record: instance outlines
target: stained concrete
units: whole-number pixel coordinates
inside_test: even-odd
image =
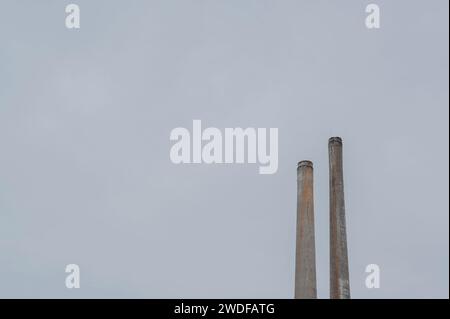
[[[343,146],[341,137],[333,137],[329,139],[328,147],[329,149],[329,187],[330,193],[329,197],[330,203],[330,299],[350,299],[350,293],[348,259],[345,214],[344,185],[343,176],[343,161],[342,150]]]
[[[314,219],[313,172],[313,164],[309,161],[302,161],[298,163],[297,172],[297,228],[296,251],[295,286],[295,299],[312,299],[317,298],[316,283],[315,245]]]

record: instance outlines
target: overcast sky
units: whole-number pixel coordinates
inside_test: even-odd
[[[449,298],[449,276],[448,1],[372,1],[381,7],[381,29],[369,30],[364,25],[366,1],[279,1],[257,0],[207,1],[75,1],[81,8],[81,29],[65,29],[65,1],[28,1],[0,0],[0,297],[117,298],[293,298],[296,212],[296,163],[304,159],[314,160],[318,297],[329,297],[328,172],[327,140],[331,135],[344,138],[344,168],[351,294],[355,298]],[[260,175],[255,164],[215,165],[175,165],[169,160],[170,132],[175,127],[191,128],[193,119],[200,119],[205,127],[279,128],[279,169],[275,175]],[[75,263],[81,267],[81,289],[65,288],[65,265]],[[365,266],[374,263],[381,267],[381,288],[365,288]]]

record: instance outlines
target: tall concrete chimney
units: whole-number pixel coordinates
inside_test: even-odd
[[[297,211],[296,256],[295,281],[295,299],[313,299],[317,298],[316,283],[315,244],[314,219],[313,188],[313,164],[309,161],[302,161],[298,163],[297,172]]]
[[[330,299],[350,299],[350,294],[348,260],[346,232],[344,192],[343,171],[342,146],[342,139],[339,137],[331,137],[328,144],[329,152],[329,174],[330,208]]]

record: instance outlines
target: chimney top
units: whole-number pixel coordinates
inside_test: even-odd
[[[329,144],[335,143],[342,144],[342,138],[340,137],[332,137],[330,138],[329,139]]]
[[[304,160],[299,162],[298,163],[298,168],[305,166],[311,167],[312,169],[313,165],[313,162],[308,160]]]

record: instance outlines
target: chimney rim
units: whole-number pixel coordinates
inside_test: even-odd
[[[313,162],[309,160],[301,160],[303,161],[299,161],[297,165],[298,168],[306,166],[304,167],[311,167],[312,169],[313,165]]]
[[[329,140],[329,144],[335,143],[342,144],[342,138],[337,136],[333,136],[335,137],[330,137]]]

